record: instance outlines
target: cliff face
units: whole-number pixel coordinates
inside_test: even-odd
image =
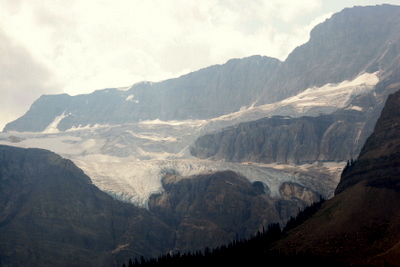
[[[320,161],[341,161],[357,156],[366,138],[364,134],[371,131],[371,120],[375,114],[353,110],[343,110],[331,115],[323,115],[316,117],[306,117],[294,118],[278,117],[266,118],[252,122],[244,123],[224,129],[220,132],[204,135],[197,139],[191,149],[191,155],[201,158],[210,158],[214,160],[235,161],[233,162],[292,163],[299,164]]]
[[[385,262],[391,266],[400,266],[400,251],[399,247],[400,223],[398,219],[400,214],[400,90],[389,97],[380,117],[372,134],[365,143],[358,159],[344,170],[341,181],[337,188],[335,197],[324,203],[322,209],[306,222],[288,233],[288,237],[276,243],[274,248],[287,253],[306,253],[330,258],[350,264],[365,264],[375,266],[384,266]]]

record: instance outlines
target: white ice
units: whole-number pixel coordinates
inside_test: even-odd
[[[95,185],[116,198],[142,206],[146,207],[150,195],[162,191],[161,179],[165,172],[172,169],[185,176],[224,170],[232,170],[238,172],[252,181],[261,181],[268,186],[273,196],[279,196],[279,185],[285,181],[292,181],[313,189],[328,193],[332,191],[336,185],[342,165],[323,165],[332,175],[332,181],[321,181],[314,176],[298,175],[294,169],[300,166],[247,164],[220,162],[195,159],[189,152],[190,145],[202,134],[238,123],[276,115],[295,117],[307,115],[316,116],[322,113],[328,114],[342,108],[361,110],[361,107],[351,105],[351,100],[358,95],[371,92],[378,81],[378,73],[365,73],[351,81],[347,81],[337,84],[330,84],[317,88],[310,88],[295,96],[276,103],[250,108],[209,120],[195,120],[173,121],[150,120],[137,123],[109,126],[111,125],[80,126],[61,133],[57,128],[59,122],[65,117],[65,113],[56,117],[43,133],[0,133],[0,144],[13,145],[27,148],[34,147],[47,149],[73,160],[92,180]],[[24,140],[18,143],[10,143],[9,138],[11,134]],[[311,165],[303,165],[304,171],[315,166]],[[133,100],[134,96],[128,96],[126,100]]]

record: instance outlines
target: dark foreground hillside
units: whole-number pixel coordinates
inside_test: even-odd
[[[94,186],[86,175],[70,161],[62,158],[58,155],[48,151],[39,149],[27,149],[5,146],[0,146],[0,266],[91,266],[98,264],[109,266],[120,257],[123,258],[134,253],[150,256],[156,254],[164,253],[166,247],[173,244],[167,244],[171,230],[164,224],[160,222],[146,210],[114,200],[109,196]]]

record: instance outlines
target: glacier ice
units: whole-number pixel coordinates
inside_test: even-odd
[[[342,108],[359,110],[360,107],[351,105],[352,99],[361,94],[371,92],[379,80],[378,73],[365,73],[351,81],[344,81],[338,84],[328,84],[321,87],[310,88],[297,95],[275,103],[256,107],[252,106],[234,113],[208,120],[163,121],[155,120],[119,125],[88,125],[61,132],[56,127],[66,113],[56,117],[43,133],[0,133],[0,144],[48,149],[74,161],[92,180],[95,185],[115,198],[141,206],[146,208],[149,197],[154,193],[162,192],[161,180],[166,171],[173,170],[186,177],[190,177],[197,174],[226,170],[232,170],[246,177],[251,181],[260,181],[267,185],[272,197],[279,197],[279,187],[284,182],[294,182],[328,196],[332,193],[338,181],[343,164],[329,163],[296,166],[280,165],[270,165],[222,162],[197,159],[190,155],[189,147],[200,135],[242,122],[278,115],[291,117],[312,116],[331,113]],[[9,135],[19,136],[19,143],[10,143]],[[324,179],[318,179],[318,172],[326,174]],[[132,101],[135,97],[131,95],[125,100]]]

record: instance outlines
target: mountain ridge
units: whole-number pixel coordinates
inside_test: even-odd
[[[23,147],[39,147],[51,150],[70,160],[65,161],[49,151],[2,148],[19,156],[14,161],[0,153],[0,199],[2,246],[8,254],[2,260],[16,259],[17,263],[31,260],[39,264],[46,261],[61,265],[59,258],[49,260],[43,251],[58,253],[74,264],[91,262],[87,254],[111,265],[123,257],[155,254],[201,247],[208,243],[216,245],[231,239],[236,231],[239,238],[261,228],[262,223],[283,222],[320,196],[330,197],[339,181],[339,174],[349,157],[381,155],[389,168],[393,159],[379,151],[366,153],[360,148],[372,131],[388,95],[400,88],[399,6],[383,6],[346,9],[316,27],[307,43],[294,50],[285,62],[261,56],[230,60],[226,64],[213,66],[176,78],[157,83],[139,83],[130,88],[100,90],[84,95],[46,95],[39,98],[25,115],[6,126],[5,132],[0,134],[0,143]],[[397,214],[397,205],[387,208],[388,202],[397,203],[397,182],[391,179],[360,181],[360,176],[373,165],[373,158],[361,158],[347,167],[337,192],[338,202],[326,202],[332,209],[321,216],[340,218],[334,232],[342,225],[346,235],[357,229],[357,224],[348,224],[355,218],[372,212],[377,216],[363,223],[356,240],[362,240],[360,244],[349,244],[352,248],[380,240],[380,236],[395,230],[398,224],[379,224],[379,205],[385,213],[382,218],[390,220],[390,214]],[[218,140],[207,139],[205,149],[218,150],[215,158],[204,152],[204,161],[189,154],[190,147],[205,134],[216,135]],[[369,204],[375,203],[371,196],[379,197],[378,209],[362,206],[351,214],[358,201],[356,195]],[[333,240],[322,239],[329,248],[321,252],[338,253],[325,242],[341,245],[341,236]],[[307,229],[313,238],[322,231],[318,223]],[[398,149],[396,142],[384,151]],[[376,169],[376,175],[393,168]],[[284,247],[296,250],[293,242]],[[298,250],[313,248],[309,243]],[[341,211],[334,211],[334,205],[342,207]],[[206,234],[210,228],[216,238]],[[382,192],[387,194],[387,199],[380,198]],[[274,150],[279,141],[283,146]],[[305,242],[306,233],[299,239]],[[131,204],[117,202],[121,199]],[[218,211],[226,215],[222,219]]]
[[[46,96],[37,100],[32,106],[43,105],[46,119],[40,120],[41,115],[34,109],[30,109],[24,116],[6,125],[3,131],[43,131],[55,118],[65,114],[56,127],[61,131],[81,126],[100,124],[116,124],[158,119],[165,120],[208,119],[238,111],[242,108],[272,103],[295,95],[309,88],[330,83],[336,83],[346,80],[351,80],[365,72],[373,72],[380,71],[380,79],[392,75],[388,69],[400,69],[398,57],[400,38],[394,29],[399,23],[400,6],[383,5],[372,7],[357,7],[341,11],[314,28],[309,41],[293,50],[284,62],[268,57],[254,56],[241,59],[233,59],[222,65],[216,65],[172,79],[156,83],[138,83],[126,91],[120,91],[113,89],[106,89],[86,95],[80,95],[72,97],[64,103],[51,96]],[[58,103],[47,103],[50,97]],[[37,124],[28,123],[33,119],[37,119]],[[379,20],[383,16],[386,20]]]

